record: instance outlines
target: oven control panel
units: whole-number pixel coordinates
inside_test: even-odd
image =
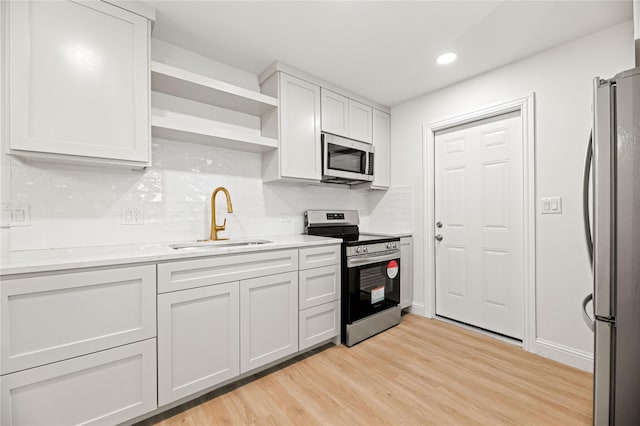
[[[400,244],[399,240],[397,241],[377,243],[365,244],[351,246],[347,247],[346,254],[347,257],[369,254],[385,252],[396,250],[399,250]]]

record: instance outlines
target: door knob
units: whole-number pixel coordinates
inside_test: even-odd
[[[443,235],[441,234],[439,234],[435,236],[435,239],[438,241],[442,241],[443,239]]]
[[[443,225],[442,222],[437,222],[436,224],[437,228],[442,228]]]

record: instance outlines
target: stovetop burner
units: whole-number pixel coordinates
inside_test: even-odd
[[[312,235],[339,238],[343,239],[343,245],[348,246],[362,245],[374,243],[389,242],[399,241],[398,237],[388,237],[363,233],[359,233],[359,215],[357,210],[309,210],[305,212],[305,227],[307,234]]]

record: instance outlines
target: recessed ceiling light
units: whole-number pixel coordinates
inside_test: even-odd
[[[455,61],[457,57],[457,54],[453,52],[449,52],[439,56],[437,59],[437,63],[441,65],[444,65],[449,64]]]

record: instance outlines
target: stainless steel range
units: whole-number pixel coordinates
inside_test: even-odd
[[[359,233],[359,219],[358,212],[354,210],[310,210],[305,213],[305,227],[308,234],[312,235],[342,238],[342,283],[341,304],[342,342],[348,346],[355,344],[400,323],[401,318],[400,299],[400,238],[383,237]]]

